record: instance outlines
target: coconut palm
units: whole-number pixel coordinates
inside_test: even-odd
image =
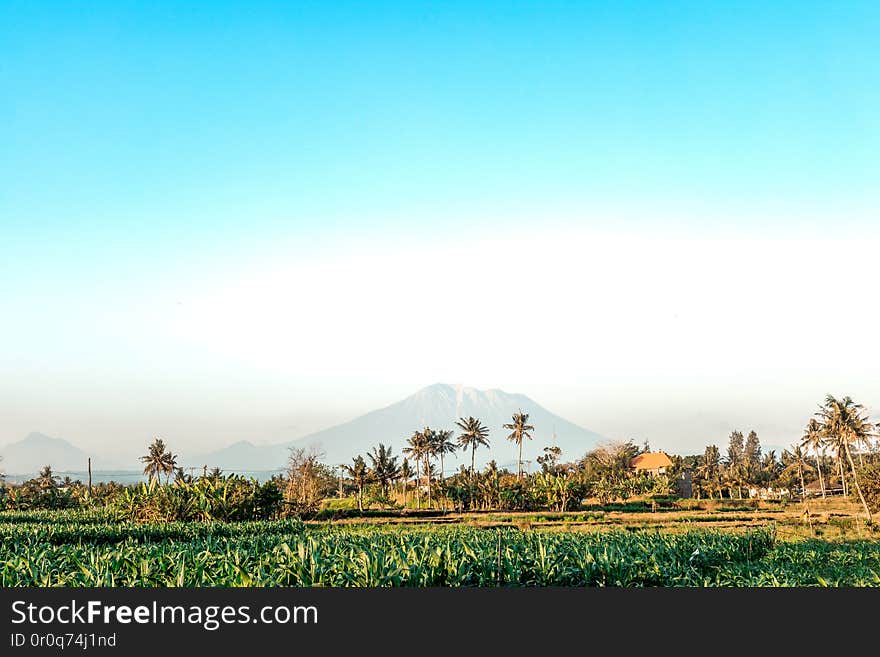
[[[451,430],[439,430],[434,432],[433,437],[433,452],[439,457],[440,463],[440,477],[441,483],[444,479],[444,455],[455,453],[459,446],[453,439],[454,432]]]
[[[375,448],[368,455],[372,463],[372,474],[375,480],[379,482],[384,499],[388,497],[390,485],[398,476],[399,467],[397,464],[397,457],[393,456],[390,446],[387,448],[381,443]]]
[[[475,456],[475,451],[478,446],[484,446],[488,448],[490,443],[488,439],[489,429],[482,424],[479,420],[471,416],[466,419],[461,417],[455,424],[463,431],[458,437],[458,444],[465,450],[470,449],[472,453],[470,472],[471,479],[473,479],[475,472],[474,468]]]
[[[811,418],[806,426],[801,445],[805,449],[811,449],[815,451],[821,493],[824,500],[826,497],[826,493],[821,462],[824,456],[825,442],[825,436],[823,435],[822,426],[815,418]]]
[[[403,507],[406,508],[407,498],[407,490],[409,481],[415,473],[410,466],[407,458],[404,458],[398,472],[399,477],[402,481],[403,499]]]
[[[423,461],[423,471],[425,475],[427,483],[428,508],[432,508],[432,485],[433,475],[437,472],[432,463],[432,459],[437,457],[436,446],[436,431],[429,427],[425,427],[422,432],[424,438]]]
[[[51,489],[55,488],[59,485],[58,478],[53,472],[50,465],[45,465],[40,471],[34,481],[41,490]]]
[[[778,461],[776,457],[775,450],[770,450],[761,457],[760,478],[763,486],[769,486],[777,477],[780,469]]]
[[[740,431],[736,430],[730,433],[726,466],[724,473],[731,500],[733,497],[733,488],[736,487],[737,491],[737,497],[741,499],[742,495],[742,486],[745,476],[745,458],[744,439],[743,435]]]
[[[706,447],[702,462],[697,469],[697,478],[706,482],[707,487],[711,500],[713,488],[717,488],[720,500],[722,493],[720,475],[720,470],[721,466],[720,457],[720,451],[716,445],[710,445]]]
[[[344,464],[341,466],[349,475],[357,488],[357,502],[359,511],[363,512],[363,489],[370,479],[370,472],[363,457],[359,455],[353,459],[352,465]]]
[[[858,476],[852,456],[850,446],[868,443],[874,435],[874,425],[869,422],[867,414],[863,405],[857,404],[848,396],[838,399],[829,394],[816,414],[820,418],[824,434],[841,446],[851,469],[855,486],[869,523],[871,522],[871,514],[861,489]]]
[[[517,413],[513,414],[511,423],[504,424],[503,427],[512,431],[507,438],[518,445],[518,472],[517,476],[520,481],[522,478],[522,443],[525,438],[531,439],[532,437],[530,432],[534,430],[534,426],[528,424],[529,414],[524,413],[520,409]]]
[[[432,432],[431,437],[431,453],[435,458],[439,458],[439,477],[443,507],[445,511],[446,506],[445,485],[444,487],[445,477],[445,455],[455,453],[458,448],[457,442],[453,440],[453,431],[449,430],[437,430]]]
[[[416,486],[417,508],[421,509],[420,491],[421,483],[421,467],[422,463],[429,451],[429,445],[428,436],[425,431],[431,431],[427,429],[424,431],[415,431],[412,436],[408,439],[408,446],[403,449],[402,452],[409,455],[416,464]]]
[[[145,465],[143,473],[148,476],[150,483],[154,478],[158,479],[163,473],[166,477],[166,484],[170,477],[175,471],[177,456],[166,450],[165,442],[162,439],[157,437],[149,447],[148,454],[139,458]]]
[[[831,451],[832,456],[836,464],[838,477],[841,483],[842,493],[845,498],[848,498],[849,492],[849,488],[847,480],[845,476],[844,467],[843,463],[845,458],[845,453],[844,444],[840,437],[835,435],[827,434],[823,427],[823,446],[828,447]]]
[[[796,463],[801,486],[801,495],[803,500],[806,501],[806,492],[803,473],[805,464],[804,455],[800,444],[794,444],[792,447],[792,453]]]
[[[192,476],[186,474],[183,467],[176,467],[174,473],[174,483],[181,486],[193,483],[192,482]]]
[[[458,437],[459,445],[466,451],[469,447],[471,451],[471,461],[469,481],[469,488],[470,506],[474,504],[474,500],[475,488],[474,484],[475,474],[475,451],[478,446],[490,447],[488,438],[489,430],[476,418],[470,416],[466,419],[461,417],[455,424],[463,431]]]

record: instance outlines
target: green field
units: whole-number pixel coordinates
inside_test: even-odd
[[[871,539],[835,540],[804,538],[781,540],[774,525],[736,530],[696,529],[670,532],[657,528],[634,529],[599,528],[595,531],[565,531],[555,528],[478,527],[461,524],[448,526],[303,523],[297,520],[238,522],[141,524],[118,522],[101,511],[0,512],[0,586],[329,586],[340,587],[413,586],[880,586],[880,542]]]

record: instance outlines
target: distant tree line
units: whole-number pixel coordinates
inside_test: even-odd
[[[91,504],[112,504],[124,498],[129,517],[154,516],[189,519],[278,517],[283,515],[312,516],[324,508],[380,509],[460,511],[497,509],[566,511],[576,508],[591,498],[603,505],[639,497],[657,499],[680,495],[683,480],[689,482],[695,498],[742,499],[759,492],[800,499],[818,482],[817,495],[854,496],[868,517],[880,507],[880,460],[876,443],[878,426],[870,422],[864,407],[848,397],[837,399],[829,394],[807,423],[803,435],[783,453],[763,452],[757,432],[732,431],[724,453],[716,444],[708,445],[701,455],[669,456],[672,464],[663,474],[638,472],[632,466],[634,458],[651,450],[647,442],[639,446],[630,441],[602,444],[575,461],[563,461],[559,446],[547,446],[536,460],[540,470],[524,472],[521,446],[535,431],[527,413],[518,410],[503,427],[506,439],[517,446],[516,471],[500,468],[494,459],[481,469],[476,468],[476,450],[491,449],[490,429],[477,418],[464,416],[455,422],[455,430],[425,427],[409,436],[399,456],[384,442],[336,469],[322,462],[322,452],[304,448],[292,449],[285,473],[262,483],[205,467],[200,476],[187,475],[161,437],[154,440],[141,460],[147,483],[132,487],[107,482],[87,488],[80,482],[56,477],[49,466],[23,485],[0,487],[0,508],[63,508]],[[462,451],[468,461],[448,476],[445,467],[446,458]],[[203,512],[187,512],[188,504],[203,508]],[[239,500],[227,508],[216,500]]]

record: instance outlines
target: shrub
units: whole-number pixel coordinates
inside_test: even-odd
[[[254,479],[234,476],[215,478],[201,478],[193,482],[179,482],[172,485],[161,485],[155,480],[127,490],[115,500],[113,506],[123,517],[138,522],[217,521],[263,520],[278,517],[282,508],[283,496],[275,480],[261,484]]]

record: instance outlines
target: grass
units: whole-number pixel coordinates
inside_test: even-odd
[[[297,520],[157,524],[125,522],[101,511],[0,512],[0,586],[680,586],[880,586],[880,542],[855,515],[844,515],[841,507],[816,508],[818,539],[795,523],[797,509],[775,514],[773,508],[710,512],[693,509],[671,513],[604,511],[527,514],[473,514],[453,518],[449,525],[438,525],[433,517],[396,522],[391,517],[375,517],[304,523]]]

